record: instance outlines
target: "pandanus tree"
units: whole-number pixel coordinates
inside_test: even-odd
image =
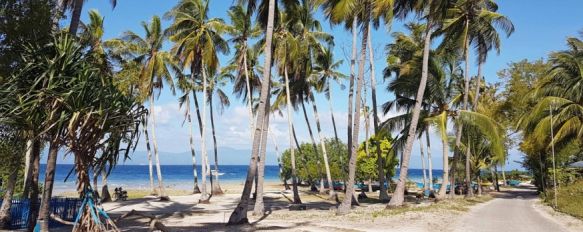
[[[219,64],[218,53],[226,54],[229,50],[227,42],[221,37],[227,27],[221,18],[208,18],[209,6],[209,1],[201,0],[184,0],[168,12],[166,16],[174,20],[172,24],[167,30],[166,33],[175,44],[172,51],[179,58],[184,69],[190,69],[193,81],[198,80],[202,81],[203,102],[201,130],[202,173],[202,194],[199,202],[208,203],[212,195],[207,191],[206,184],[207,177],[210,173],[210,168],[206,146],[206,105],[209,86],[209,76],[214,76],[218,71]],[[211,185],[213,180],[211,176]]]
[[[16,189],[17,180],[20,168],[23,166],[23,161],[21,154],[23,154],[26,148],[25,136],[22,135],[22,130],[3,124],[5,125],[0,125],[0,161],[5,165],[0,174],[2,178],[6,177],[4,184],[4,192],[2,198],[2,203],[0,207],[0,229],[10,229],[12,200]]]
[[[473,43],[478,53],[478,81],[481,77],[481,68],[487,53],[490,49],[495,48],[499,53],[500,42],[497,29],[504,31],[508,37],[514,31],[514,27],[509,19],[497,12],[498,8],[497,4],[491,0],[462,0],[456,2],[448,11],[446,18],[441,29],[444,33],[445,42],[442,44],[456,43],[458,48],[462,51],[465,61],[464,78],[464,91],[462,108],[466,110],[470,108],[468,100],[470,86],[470,71],[469,67],[470,47]],[[466,186],[470,185],[470,157],[466,157]],[[456,147],[459,145],[463,130],[463,127],[459,127],[456,133]],[[473,196],[473,192],[468,190],[468,196]]]
[[[32,45],[42,46],[53,41],[52,34],[54,12],[52,11],[53,1],[49,0],[35,1],[9,0],[0,3],[2,21],[0,25],[0,73],[0,85],[4,85],[16,73],[29,63],[21,59],[26,48]],[[30,199],[29,210],[29,228],[33,229],[38,215],[40,155],[46,140],[41,134],[39,126],[46,120],[42,108],[38,108],[33,112],[18,115],[11,113],[2,114],[2,124],[25,131],[21,134],[26,137],[27,143],[24,171],[24,187],[22,197]],[[6,95],[6,97],[0,97],[2,110],[7,113],[15,109],[21,99],[15,97],[16,95]],[[30,76],[21,76],[23,82],[28,79],[34,79],[37,74]],[[0,91],[8,91],[9,87],[3,86]]]
[[[159,191],[159,197],[164,200],[169,199],[166,194],[161,172],[156,135],[156,115],[155,100],[156,90],[161,91],[164,86],[164,82],[168,83],[170,90],[174,95],[174,86],[172,78],[170,66],[177,63],[171,54],[162,50],[162,46],[167,37],[164,33],[161,26],[161,19],[157,16],[153,16],[150,24],[142,21],[142,27],[145,33],[143,37],[131,31],[125,32],[122,38],[106,41],[106,45],[116,48],[116,54],[126,60],[130,60],[137,65],[137,79],[138,83],[136,84],[141,98],[149,100],[149,114],[151,122],[151,128],[154,156],[156,163],[156,167]]]

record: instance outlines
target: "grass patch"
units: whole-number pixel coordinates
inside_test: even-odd
[[[559,211],[581,219],[583,219],[583,180],[579,180],[567,186],[560,186],[558,190],[557,205],[557,211]],[[547,196],[545,200],[546,204],[552,205],[554,200],[554,192],[552,189],[547,191]]]
[[[470,198],[471,199],[460,198],[452,200],[447,200],[423,206],[417,206],[413,204],[406,205],[402,207],[390,209],[385,209],[374,211],[371,214],[372,218],[391,216],[407,213],[416,212],[427,212],[444,211],[465,212],[469,210],[471,206],[475,205],[479,203],[483,203],[488,201],[492,199],[492,197],[488,195],[483,195],[485,196]]]

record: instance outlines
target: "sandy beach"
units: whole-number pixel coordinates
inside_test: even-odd
[[[211,204],[198,204],[199,194],[189,194],[175,190],[168,192],[184,194],[170,194],[170,201],[163,202],[152,196],[116,202],[104,203],[103,207],[114,220],[133,210],[155,217],[172,231],[342,231],[403,231],[408,232],[421,231],[506,231],[505,229],[491,226],[492,222],[506,219],[507,223],[496,223],[502,226],[517,222],[515,227],[525,229],[517,231],[549,231],[548,229],[567,232],[581,231],[583,224],[580,220],[564,215],[552,214],[545,206],[540,204],[532,189],[506,189],[501,193],[486,194],[481,197],[467,200],[460,196],[455,199],[436,203],[426,202],[416,203],[412,198],[404,208],[385,210],[385,204],[378,201],[376,192],[368,194],[369,198],[361,200],[361,206],[354,207],[352,213],[342,216],[335,216],[336,203],[316,193],[309,192],[307,188],[301,188],[301,199],[307,207],[307,211],[289,211],[287,207],[292,196],[290,191],[285,191],[281,183],[270,182],[265,184],[265,193],[266,215],[261,217],[253,216],[249,212],[250,225],[238,226],[225,226],[230,214],[238,202],[243,184],[226,183],[222,185],[225,194],[211,197]],[[117,221],[118,227],[123,231],[148,231],[150,219],[138,216],[132,216]],[[521,224],[519,220],[525,214],[534,219]],[[64,231],[71,228],[59,228]],[[509,212],[508,207],[514,209]],[[129,189],[130,196],[133,190]],[[252,210],[253,204],[248,209]]]

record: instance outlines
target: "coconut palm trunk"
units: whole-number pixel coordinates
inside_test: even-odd
[[[369,114],[367,106],[366,97],[367,96],[366,91],[366,86],[364,87],[364,91],[363,104],[365,109],[364,113],[365,127],[365,149],[366,157],[370,159],[369,140],[370,123],[369,120]],[[369,177],[368,182],[368,192],[371,193],[373,192],[372,182],[372,178]]]
[[[428,167],[429,181],[429,190],[433,190],[433,172],[431,152],[430,141],[429,132],[429,128],[427,127],[425,135],[426,139],[427,151]]]
[[[466,34],[464,40],[464,53],[465,59],[464,82],[463,109],[466,110],[468,109],[468,100],[470,80],[469,73],[470,69],[469,67],[470,47],[469,49],[470,41],[467,33],[469,26],[469,19],[466,19],[465,24],[465,28]],[[472,153],[466,152],[466,156],[465,171],[465,180],[464,182],[467,189],[471,189],[470,188],[471,179],[470,155]],[[460,142],[463,131],[463,126],[461,123],[458,127],[456,138],[456,153],[459,153],[460,147]],[[455,185],[455,177],[452,177],[454,183],[451,187],[452,197],[455,193]],[[467,191],[466,197],[473,197],[473,191]],[[455,169],[452,173],[452,175],[455,175]]]
[[[505,172],[505,166],[504,164],[502,165],[501,166],[503,184],[501,185],[506,186],[507,184],[507,182]]]
[[[149,95],[150,101],[150,114],[152,122],[151,128],[152,136],[152,142],[153,146],[154,154],[157,176],[159,190],[159,194],[160,200],[169,200],[168,196],[166,195],[165,188],[163,181],[158,150],[158,148],[155,129],[156,125],[156,119],[154,109],[154,95],[153,93]]]
[[[283,176],[283,160],[281,159],[281,155],[279,151],[279,147],[277,141],[276,136],[272,136],[272,141],[274,145],[276,158],[277,158],[278,168],[278,173],[280,177],[282,180],[283,185],[286,191],[290,189],[286,179],[284,178],[282,178]],[[270,131],[269,129],[268,134],[272,134],[271,129]]]
[[[267,109],[269,108],[269,99],[271,75],[270,68],[271,70],[272,54],[272,42],[274,21],[275,9],[275,0],[269,0],[268,11],[268,18],[266,32],[264,52],[265,56],[265,61],[263,73],[264,79],[262,84],[256,122],[263,122],[264,118],[268,115]],[[256,123],[255,133],[253,137],[252,154],[245,183],[240,201],[231,215],[227,224],[239,224],[248,223],[247,212],[248,205],[253,179],[256,173],[258,155],[260,154],[260,145],[263,139],[260,135],[262,127],[257,127],[258,123]],[[264,126],[269,126],[269,124]]]
[[[293,120],[292,107],[291,100],[289,82],[287,66],[284,69],[284,73],[286,93],[287,109],[288,123],[288,127],[290,151],[292,179],[293,200],[293,204],[302,204],[299,194],[298,189],[297,177],[296,162],[294,144],[293,146],[295,135],[294,137]]]
[[[423,142],[421,138],[418,139],[420,148],[421,163],[423,176],[423,186],[424,190],[427,190],[428,188],[427,176],[426,169],[426,165],[424,151],[424,146]]]
[[[328,158],[327,152],[324,139],[322,133],[319,115],[318,112],[314,96],[310,94],[310,99],[312,103],[314,116],[316,120],[316,125],[320,142],[323,156],[324,163],[329,190],[329,195],[331,199],[335,197],[336,193],[335,193],[332,180]]]
[[[301,101],[302,110],[304,117],[308,130],[312,144],[315,153],[317,158],[319,155],[319,151],[314,138],[313,133],[310,122],[307,114],[307,110],[306,110],[304,101]],[[321,194],[325,194],[325,192],[323,180],[323,176],[320,169],[318,169],[318,172],[320,176],[320,184],[319,193]],[[320,166],[321,164],[319,158],[317,161],[317,165]]]
[[[194,142],[193,123],[192,123],[190,107],[190,102],[191,101],[187,100],[186,104],[188,104],[186,108],[187,112],[187,118],[189,129],[189,141],[191,152],[193,167],[193,177],[194,175],[193,182],[194,180],[193,187],[193,194],[196,194],[201,193],[198,183],[198,172],[196,162],[196,156]],[[187,99],[190,99],[189,95]]]
[[[413,110],[405,147],[403,151],[403,157],[401,164],[399,178],[395,191],[387,207],[403,206],[405,186],[407,180],[409,164],[418,123],[421,109],[421,105],[427,82],[429,61],[429,52],[431,48],[432,23],[429,19],[427,23],[427,28],[425,33],[423,54],[421,79],[419,85],[416,97],[416,101]],[[446,166],[447,161],[443,164]]]
[[[71,20],[69,28],[69,33],[72,35],[76,35],[80,22],[80,17],[81,15],[84,2],[84,0],[72,0],[76,2],[74,2],[74,6],[73,11],[71,16]]]
[[[218,155],[218,149],[217,144],[215,127],[214,120],[213,102],[213,98],[212,94],[209,94],[209,101],[210,117],[212,133],[213,140],[214,156],[214,169],[214,179],[211,187],[212,195],[221,195],[224,193],[223,192],[219,184],[219,176]],[[213,178],[213,174],[211,171],[211,178]]]
[[[52,196],[52,192],[54,184],[54,180],[56,169],[56,164],[59,147],[57,144],[57,139],[53,138],[50,144],[49,151],[47,158],[44,185],[41,201],[39,216],[40,231],[47,232],[49,231],[50,210],[51,208],[50,203]]]
[[[373,124],[375,137],[379,134],[379,123],[377,102],[376,89],[376,82],[374,58],[374,53],[372,47],[372,37],[369,29],[368,41],[369,55],[369,61],[371,76],[371,93],[373,113]],[[377,162],[379,181],[380,186],[379,195],[379,201],[388,201],[389,197],[387,193],[387,189],[385,185],[384,162],[382,155],[380,146],[378,146],[376,151],[377,155]]]
[[[446,198],[447,194],[446,194],[449,175],[449,167],[448,163],[449,155],[449,141],[447,141],[447,137],[443,138],[443,136],[442,136],[443,156],[443,170],[442,183],[437,196],[436,197],[441,200]]]
[[[11,215],[11,209],[14,192],[18,175],[18,166],[14,166],[8,178],[8,180],[4,188],[4,194],[2,204],[0,207],[0,229],[6,229],[6,230],[10,229]]]
[[[366,56],[368,32],[369,28],[367,23],[364,27],[361,50],[359,60],[358,77],[356,91],[356,99],[354,111],[354,119],[352,131],[352,140],[351,147],[349,147],[350,156],[349,163],[348,182],[346,188],[345,198],[343,200],[336,213],[337,215],[341,215],[349,213],[352,205],[352,200],[355,199],[354,192],[354,181],[356,169],[356,159],[357,153],[360,128],[361,97],[363,85],[365,58]]]
[[[248,67],[247,62],[247,55],[246,50],[243,55],[243,60],[244,70],[246,85],[248,102],[248,106],[249,120],[251,135],[252,136],[254,135],[253,131],[254,125],[253,120],[254,122],[254,116],[252,108],[253,104],[252,103],[252,95],[250,83]],[[246,41],[245,43],[245,48],[246,46]]]
[[[266,105],[266,115],[262,124],[262,133],[261,135],[262,139],[261,143],[260,154],[258,162],[257,173],[256,197],[254,207],[253,215],[258,216],[263,216],[265,212],[264,199],[263,200],[264,188],[265,165],[266,153],[266,149],[268,132],[269,118],[270,120],[269,113],[269,101]],[[268,94],[268,102],[270,98],[270,94]]]
[[[203,104],[207,102],[207,91],[208,87],[206,71],[204,67],[204,63],[202,64],[203,88],[202,120],[201,127],[202,128],[201,135],[201,142],[202,164],[201,162],[202,168],[202,182],[201,195],[198,203],[202,203],[206,204],[210,203],[210,199],[212,195],[207,191],[207,176],[210,174],[208,156],[206,148],[206,113],[207,115],[206,108],[207,108],[205,104]]]
[[[350,65],[350,76],[349,87],[348,108],[347,137],[348,158],[350,156],[352,145],[353,114],[354,94],[354,85],[356,76],[355,69],[356,60],[357,52],[357,31],[358,23],[356,15],[353,19],[351,28],[352,32],[352,49]],[[346,185],[346,180],[345,183],[345,190],[348,189]]]
[[[149,137],[148,132],[148,128],[147,117],[149,116],[145,116],[143,120],[143,130],[146,142],[147,153],[149,172],[149,180],[151,192],[150,194],[153,195],[157,195],[157,192],[154,183],[154,174],[152,156]]]
[[[328,103],[330,112],[331,120],[333,127],[335,139],[335,141],[339,141],[335,119],[333,107],[331,99],[332,91],[331,87],[326,94],[326,98]]]

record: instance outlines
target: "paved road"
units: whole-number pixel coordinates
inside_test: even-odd
[[[467,214],[463,216],[456,227],[456,231],[488,232],[568,232],[565,228],[539,212],[532,206],[536,201],[536,192],[532,189],[520,189],[505,193],[498,196],[493,200],[483,205],[475,207]]]

